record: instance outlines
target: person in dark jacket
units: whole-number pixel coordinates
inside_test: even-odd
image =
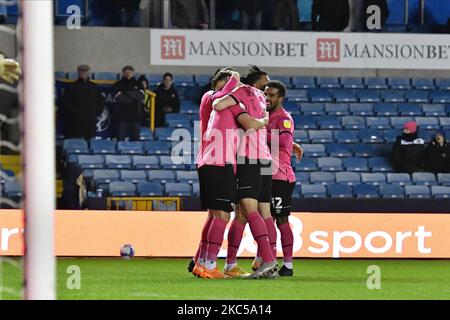
[[[168,113],[179,113],[180,109],[180,101],[178,93],[173,83],[173,75],[170,73],[165,73],[163,76],[163,81],[158,87],[156,91],[156,99],[155,122],[155,127],[161,127],[165,125],[165,115]]]
[[[240,10],[241,24],[241,28],[244,30],[260,30],[262,22],[262,15],[263,7],[264,3],[260,0],[248,0],[240,2],[238,6]]]
[[[204,0],[172,0],[171,3],[171,18],[172,24],[174,28],[191,29],[207,29],[209,25],[209,12]]]
[[[350,13],[350,9],[349,5],[348,0],[313,0],[311,13],[312,29],[315,31],[342,31],[347,27],[349,23]]]
[[[429,171],[437,173],[443,173],[450,172],[450,146],[446,139],[444,130],[438,130],[433,138],[426,148],[426,167]]]
[[[114,84],[114,90],[116,102],[116,113],[115,115],[118,128],[117,137],[119,141],[124,141],[127,137],[132,141],[136,141],[140,140],[140,125],[142,117],[143,102],[145,97],[141,85],[134,76],[134,67],[127,65],[122,70],[123,75],[121,79]]]
[[[141,0],[112,0],[114,6],[116,11],[116,17],[115,26],[132,27],[138,27],[140,23],[140,4]]]
[[[276,3],[275,12],[273,18],[273,27],[278,30],[299,30],[299,13],[297,3],[297,1],[293,0],[277,0]]]
[[[78,78],[75,82],[71,83],[64,93],[63,100],[63,114],[65,129],[65,134],[66,138],[83,138],[87,140],[96,136],[96,130],[97,116],[103,111],[105,103],[102,95],[96,84],[90,81],[89,76],[89,66],[85,65],[81,65],[77,67],[78,73]]]
[[[402,172],[413,173],[422,169],[424,164],[425,150],[425,145],[423,139],[418,138],[417,126],[416,122],[412,121],[404,124],[403,129],[403,134],[397,137],[392,150],[392,159],[396,172]]]

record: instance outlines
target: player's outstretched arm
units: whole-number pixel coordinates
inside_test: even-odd
[[[269,119],[267,115],[265,118],[260,119],[256,119],[252,117],[247,113],[243,113],[238,116],[237,121],[245,130],[254,129],[254,130],[258,130],[262,129],[268,125]]]

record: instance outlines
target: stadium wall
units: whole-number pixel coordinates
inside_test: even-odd
[[[450,238],[447,233],[450,228],[450,215],[436,214],[421,214],[313,213],[295,213],[289,218],[294,234],[294,256],[314,258],[450,258]],[[56,232],[55,239],[57,256],[119,256],[119,250],[123,244],[130,243],[135,247],[137,257],[191,257],[196,251],[206,212],[131,212],[91,211],[57,211],[55,215]],[[0,210],[0,256],[17,256],[23,254],[23,213],[18,210]],[[257,249],[247,224],[242,243],[238,254],[242,257],[253,257]],[[220,252],[221,257],[226,256],[226,239]],[[281,254],[281,244],[277,243],[278,253]]]
[[[83,27],[79,30],[68,30],[64,26],[55,27],[55,68],[59,71],[74,71],[77,65],[81,63],[87,63],[91,65],[93,72],[119,72],[124,65],[133,64],[138,73],[162,73],[168,71],[178,74],[208,74],[214,71],[216,67],[208,66],[193,66],[185,63],[182,68],[174,65],[150,65],[151,58],[150,53],[150,29],[137,28],[91,27]],[[277,59],[273,59],[273,66],[265,68],[271,73],[280,75],[343,76],[377,76],[386,77],[390,76],[411,77],[450,77],[450,70],[416,70],[406,69],[402,70],[394,69],[369,69],[325,68],[278,67]],[[216,31],[189,31],[183,30],[173,31],[169,33],[180,32],[188,33],[200,32],[200,36],[208,37],[208,32],[218,32]],[[312,33],[302,33],[284,32],[284,34],[300,38],[309,37]],[[407,40],[420,35],[411,34],[396,34],[391,36],[402,37]],[[255,32],[255,36],[267,36],[266,32]],[[219,65],[225,63],[217,58],[213,61]],[[239,71],[243,71],[247,68],[241,67]],[[347,32],[339,35],[348,36]],[[450,38],[447,34],[445,39]],[[450,43],[449,39],[445,42]]]

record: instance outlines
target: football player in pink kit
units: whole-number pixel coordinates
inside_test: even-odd
[[[212,110],[213,97],[221,98],[231,92],[239,82],[240,78],[239,74],[230,68],[218,69],[212,80],[212,89],[203,95],[199,109],[200,129],[200,138],[199,151],[197,157],[197,164],[203,153],[202,152],[204,144],[204,140],[203,138],[206,131]],[[188,268],[188,272],[193,272],[195,264],[200,258],[204,261],[206,254],[206,247],[207,234],[213,218],[213,214],[209,212],[202,230],[201,240],[195,256],[190,262]]]
[[[282,106],[286,92],[286,87],[282,82],[274,80],[267,83],[265,91],[267,106],[269,112],[268,143],[271,147],[272,153],[274,159],[273,163],[279,167],[273,167],[272,196],[272,201],[271,212],[276,221],[278,229],[280,230],[283,255],[283,265],[279,271],[280,276],[293,276],[293,270],[292,260],[293,252],[293,234],[288,220],[291,210],[292,193],[295,185],[295,175],[291,163],[293,141],[294,123],[292,117]],[[272,140],[278,141],[278,147],[271,144]],[[277,139],[273,139],[274,135],[278,135]]]
[[[198,260],[192,273],[202,278],[225,278],[225,274],[217,269],[217,258],[223,239],[225,228],[229,220],[232,209],[232,205],[236,200],[236,182],[235,178],[236,166],[236,156],[238,144],[237,129],[237,122],[245,129],[260,130],[268,123],[268,117],[264,114],[257,118],[250,116],[242,106],[237,104],[222,111],[213,110],[210,115],[207,128],[204,135],[201,150],[197,160],[202,208],[209,210],[213,217],[210,223],[206,237],[206,254],[204,255],[204,245],[202,244]]]
[[[262,202],[263,198],[270,206],[271,198],[270,193],[272,187],[264,188],[264,182],[271,179],[271,156],[270,151],[267,145],[267,134],[266,130],[259,130],[254,132],[246,133],[242,139],[239,147],[238,156],[238,195],[241,211],[244,216],[249,223],[251,231],[261,253],[263,263],[260,266],[249,278],[272,277],[278,277],[278,266],[271,247],[268,236],[267,226],[258,209],[258,202]],[[215,100],[213,104],[214,109],[221,110],[241,104],[252,117],[259,118],[263,116],[266,112],[266,105],[264,93],[260,90],[252,86],[246,85],[242,85],[237,88],[230,94],[224,98]]]

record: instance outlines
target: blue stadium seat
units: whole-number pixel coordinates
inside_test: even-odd
[[[56,71],[54,74],[55,80],[64,80],[68,77],[67,76],[66,72]]]
[[[440,126],[444,129],[450,129],[450,117],[441,117],[440,119],[439,117]]]
[[[391,117],[391,126],[395,129],[402,129],[404,124],[407,122],[413,121],[413,119],[412,117],[408,117],[404,116],[406,117]]]
[[[140,132],[140,140],[143,141],[153,141],[154,139],[153,131],[149,130],[151,129],[147,127],[141,127]]]
[[[349,105],[344,103],[326,103],[325,106],[325,111],[327,115],[332,116],[344,116],[349,115]]]
[[[423,104],[422,107],[422,112],[426,117],[430,116],[441,117],[445,117],[446,115],[445,105],[441,104]]]
[[[352,187],[348,185],[336,184],[329,184],[331,185],[327,185],[327,191],[328,197],[333,198],[352,198],[353,194]]]
[[[380,157],[373,157],[369,159],[369,168],[370,166],[372,172],[393,172],[394,170],[390,161],[388,158]]]
[[[355,172],[340,172],[336,173],[336,181],[338,184],[353,185],[360,184],[361,182],[361,178],[359,173]]]
[[[338,103],[354,103],[358,102],[355,91],[353,90],[349,90],[345,89],[341,90],[337,89],[339,90],[335,90],[332,92],[334,100]]]
[[[431,189],[431,191],[433,198],[450,198],[450,187],[446,186],[432,186]]]
[[[309,138],[312,143],[329,143],[333,142],[333,132],[329,130],[310,130],[309,133]]]
[[[405,194],[404,187],[401,185],[393,185],[385,184],[379,186],[381,198],[404,198]]]
[[[294,122],[297,128],[300,129],[304,130],[307,129],[317,129],[318,126],[317,125],[316,121],[317,117],[311,116],[297,116],[299,117],[294,117]]]
[[[333,157],[337,157],[341,158],[346,157],[351,157],[352,153],[348,144],[338,144],[334,143],[332,144],[328,144],[326,148],[328,156]]]
[[[117,147],[118,153],[123,155],[128,154],[132,155],[137,154],[135,155],[140,155],[144,154],[144,143],[139,141],[121,141],[117,143]]]
[[[176,174],[176,178],[178,182],[180,182],[192,184],[199,181],[198,174],[196,171],[177,171]]]
[[[379,196],[378,190],[378,186],[374,185],[361,184],[359,185],[353,186],[353,190],[356,197],[357,198],[378,198]]]
[[[400,116],[421,116],[422,114],[421,106],[417,104],[407,103],[399,103],[397,107]]]
[[[412,84],[415,89],[418,90],[434,90],[435,88],[434,80],[431,78],[413,78],[412,80]]]
[[[322,103],[301,103],[299,107],[300,111],[301,114],[305,116],[319,116],[325,115],[324,106],[324,104]]]
[[[315,78],[313,77],[295,76],[292,80],[293,85],[298,89],[307,89],[316,88]]]
[[[18,198],[22,197],[22,188],[21,184],[17,181],[6,181],[4,185],[4,191],[7,197],[10,198]]]
[[[366,125],[365,120],[363,117],[353,116],[346,116],[342,117],[342,124],[344,129],[355,129],[353,130],[361,129],[365,128]]]
[[[8,181],[8,182],[16,180],[15,179],[15,175],[14,171],[6,169],[1,169],[0,172],[0,183],[3,184]],[[1,191],[1,184],[0,186],[0,193]],[[0,166],[1,168],[1,163]]]
[[[326,89],[341,88],[338,78],[334,77],[317,77],[317,83],[320,89],[321,88],[328,88]]]
[[[320,129],[331,129],[329,130],[336,129],[340,129],[342,128],[340,119],[339,117],[331,116],[320,116],[322,117],[317,117],[317,123]]]
[[[412,103],[428,103],[429,101],[429,95],[427,91],[409,91],[405,93],[405,95],[407,102]]]
[[[359,131],[359,139],[360,139],[362,143],[383,143],[384,139],[381,132],[379,130],[373,129],[363,129]],[[369,119],[387,119],[388,122],[390,120],[387,118],[367,118],[367,123],[370,128],[374,128],[372,127],[378,128],[378,126],[376,126],[376,123],[372,123]]]
[[[361,179],[362,183],[372,185],[381,185],[385,183],[386,181],[386,175],[383,173],[362,173],[361,175]]]
[[[272,80],[277,80],[282,82],[287,88],[291,88],[292,86],[291,81],[291,77],[286,75],[271,75],[270,78]]]
[[[450,90],[450,79],[446,79],[448,78],[444,79],[435,79],[436,87],[440,90]]]
[[[392,150],[392,144],[390,143],[383,143],[379,144],[373,144],[371,145],[373,149],[376,156],[389,157],[391,156]]]
[[[296,171],[301,171],[308,172],[315,171],[318,169],[317,164],[317,160],[313,158],[305,157],[298,162],[296,160]]]
[[[409,78],[403,78],[391,77],[389,78],[388,79],[388,83],[391,89],[398,90],[407,90],[411,89],[411,85],[410,80]]]
[[[77,164],[83,169],[103,169],[105,166],[105,159],[103,155],[78,155],[78,159]]]
[[[360,157],[367,158],[376,156],[376,154],[373,148],[370,144],[356,144],[352,145],[352,151],[355,157]]]
[[[192,194],[192,187],[187,183],[166,183],[165,186],[165,191],[167,196],[181,197],[184,196],[191,196]]]
[[[338,143],[355,143],[359,142],[358,133],[356,130],[339,130],[335,132],[335,141]]]
[[[151,170],[147,172],[148,176],[148,180],[151,181],[158,182],[164,184],[170,182],[175,182],[176,178],[175,173],[175,171],[167,170]]]
[[[106,155],[105,158],[106,165],[108,169],[131,169],[132,165],[132,160],[130,156],[126,155]]]
[[[187,100],[182,100],[180,106],[180,113],[183,114],[198,114],[199,112],[199,105],[193,101]]]
[[[389,184],[406,185],[410,185],[412,184],[411,179],[409,174],[405,173],[387,173],[387,181]]]
[[[323,185],[309,185],[305,184],[301,186],[300,187],[300,191],[301,197],[306,198],[325,198],[326,196],[326,187]]]
[[[300,197],[300,185],[296,184],[294,187],[293,193],[292,194],[292,198],[297,199],[301,198]]]
[[[171,142],[163,141],[146,141],[144,145],[144,149],[147,154],[152,155],[170,155],[171,149]]]
[[[446,186],[450,186],[450,173],[438,173],[437,176],[438,181],[440,185]]]
[[[373,105],[374,113],[378,116],[397,116],[398,114],[397,110],[397,106],[396,104],[386,103],[376,103]]]
[[[308,172],[296,172],[295,175],[296,179],[296,183],[297,185],[301,185],[305,183],[310,183],[310,173]]]
[[[199,86],[203,86],[207,85],[210,81],[212,77],[212,75],[206,74],[203,74],[199,75],[195,75],[195,83]]]
[[[343,165],[346,171],[364,172],[369,171],[368,163],[366,159],[364,158],[344,158],[343,161]]]
[[[288,111],[291,115],[292,116],[296,116],[300,115],[300,112],[299,107],[296,102],[290,101],[285,101],[284,103],[284,107],[286,111]]]
[[[450,92],[448,91],[432,91],[430,94],[430,98],[432,103],[434,104],[438,103],[450,103]]]
[[[319,157],[318,160],[318,166],[321,171],[328,171],[333,172],[342,170],[342,161],[340,158],[332,157]]]
[[[155,131],[155,137],[160,141],[171,141],[172,139],[172,134],[175,129],[173,128],[156,128]]]
[[[373,109],[373,105],[368,103],[356,103],[354,104],[350,104],[350,113],[354,116],[373,116],[374,114]]]
[[[394,130],[385,130],[383,133],[383,137],[386,143],[393,143],[395,142],[397,137],[400,133],[398,131]]]
[[[164,188],[162,184],[158,182],[139,182],[137,185],[137,192],[138,196],[144,197],[163,196],[164,194]]]
[[[390,129],[391,127],[390,122],[390,118],[377,116],[378,117],[368,117],[366,118],[367,126],[368,128],[375,129],[379,129],[381,130],[386,129]]]
[[[107,72],[97,72],[93,74],[93,79],[98,80],[116,81],[119,80],[119,76],[117,73]]]
[[[109,183],[109,192],[111,196],[116,197],[128,197],[135,196],[136,194],[136,186],[131,182],[125,182],[122,181],[118,182],[113,182]]]
[[[422,131],[419,126],[418,134],[419,138],[423,139],[425,142],[426,143],[432,140],[433,136],[434,136],[435,130],[427,130],[423,129]]]
[[[184,114],[172,113],[166,114],[165,119],[165,120],[168,125],[168,127],[179,128],[187,128],[192,126],[192,124],[191,119]]]
[[[295,130],[293,136],[294,141],[298,143],[308,143],[309,141],[309,139],[308,134],[306,130]]]
[[[401,103],[406,101],[404,93],[402,91],[392,90],[385,90],[381,92],[381,96],[382,100],[386,103]]]
[[[93,154],[115,154],[116,152],[116,142],[112,140],[107,140],[91,139],[90,142],[90,148]]]
[[[161,84],[162,80],[162,75],[160,74],[146,74],[145,76],[149,82],[150,86],[157,86]]]
[[[436,177],[434,173],[428,172],[415,172],[413,173],[412,174],[412,181],[417,185],[426,185],[430,186],[433,185],[437,185]]]
[[[325,89],[312,89],[308,91],[308,96],[311,102],[332,102],[332,96],[329,90]]]
[[[403,188],[405,188],[405,195],[409,198],[430,198],[430,190],[429,186],[425,185],[407,185]]]
[[[186,165],[184,157],[178,156],[174,157],[170,156],[161,156],[160,159],[160,167],[165,170],[182,170],[186,169]]]
[[[75,139],[67,139],[63,141],[63,150],[65,154],[89,154],[89,148],[87,142],[83,139],[73,138]]]
[[[364,85],[362,79],[363,78],[351,77],[342,77],[341,80],[341,85],[346,89],[364,89]]]
[[[176,86],[180,86],[184,87],[189,86],[193,86],[195,85],[194,80],[192,75],[186,75],[174,74],[174,78],[173,79]]]
[[[323,144],[302,144],[302,147],[304,152],[304,156],[307,157],[322,157],[326,156],[325,147]]]
[[[192,184],[192,196],[197,197],[201,196],[200,195],[200,190],[199,183],[197,182]]]
[[[418,127],[422,130],[424,129],[429,130],[435,130],[439,129],[439,125],[438,118],[432,117],[416,117],[415,119]]]
[[[367,89],[388,89],[388,86],[386,82],[386,80],[385,78],[367,77],[369,78],[364,78],[364,82],[366,86]]]
[[[147,169],[160,169],[159,158],[160,157],[152,155],[146,156],[136,155],[132,157],[133,168],[137,170]]]
[[[93,170],[92,174],[92,178],[95,185],[103,184],[107,184],[111,182],[118,181],[120,180],[120,175],[118,170]]]
[[[372,103],[381,102],[381,100],[378,92],[374,90],[360,90],[358,91],[357,92],[357,96],[359,100],[359,102],[364,103]]]
[[[120,180],[122,181],[126,181],[134,183],[142,182],[147,180],[147,176],[146,171],[142,170],[121,170],[120,173]]]
[[[291,89],[293,90],[288,90],[286,97],[288,101],[307,102],[309,101],[308,92],[307,90],[301,89]]]
[[[77,80],[79,76],[78,72],[74,71],[76,72],[68,72],[67,75],[67,79],[72,80]]]

